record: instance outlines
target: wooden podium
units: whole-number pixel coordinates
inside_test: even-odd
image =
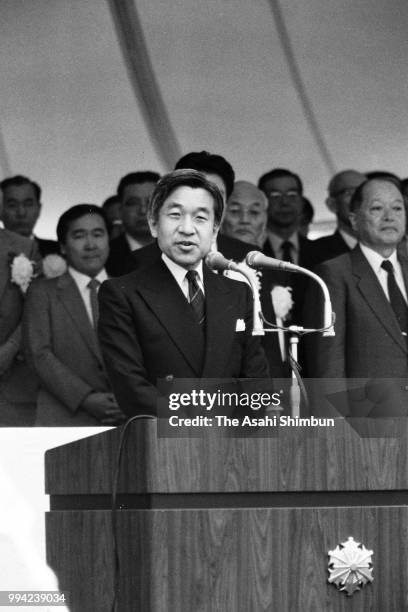
[[[140,420],[131,424],[119,484],[117,525],[120,573],[119,612],[389,612],[408,611],[408,425],[406,419],[368,420],[359,428],[339,418],[334,427],[258,429],[251,437],[232,437],[230,433],[208,429],[201,438],[158,438],[156,421]],[[46,452],[46,491],[50,496],[50,511],[46,515],[47,561],[59,577],[61,590],[71,591],[71,612],[110,612],[113,594],[113,563],[111,517],[112,476],[121,431],[120,427]],[[328,583],[328,552],[351,537],[373,552],[373,581],[350,596]]]

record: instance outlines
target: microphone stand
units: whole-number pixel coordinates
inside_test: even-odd
[[[299,374],[296,365],[298,362],[298,347],[300,335],[312,333],[322,333],[323,336],[335,336],[334,330],[335,314],[332,309],[329,292],[326,284],[318,275],[302,267],[267,257],[258,252],[254,251],[247,255],[246,262],[252,268],[263,267],[294,272],[302,273],[308,276],[318,283],[322,290],[324,297],[324,319],[323,328],[305,328],[293,325],[288,327],[276,326],[268,329],[264,329],[265,332],[276,332],[280,329],[285,332],[290,334],[289,339],[289,361],[291,369],[290,408],[292,417],[300,417],[300,407],[301,391],[298,379]],[[261,311],[262,318],[264,322],[268,323],[263,316]]]

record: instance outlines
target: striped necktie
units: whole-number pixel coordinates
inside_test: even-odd
[[[186,274],[186,278],[188,282],[189,301],[198,322],[201,327],[203,327],[205,322],[205,300],[204,295],[198,283],[197,276],[198,278],[198,272],[195,270],[189,270]]]

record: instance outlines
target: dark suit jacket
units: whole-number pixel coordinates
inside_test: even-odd
[[[124,233],[110,241],[110,250],[107,262],[105,267],[107,272],[110,277],[116,277],[127,273],[130,271],[128,261],[131,251],[129,244]]]
[[[204,266],[204,277],[206,308],[206,334],[204,362],[202,364],[199,347],[202,342],[202,332],[195,319],[191,308],[174,278],[163,261],[159,259],[136,272],[117,279],[111,279],[103,284],[99,293],[100,306],[99,337],[106,365],[116,397],[122,410],[129,415],[140,413],[156,414],[157,390],[157,379],[204,378],[268,377],[267,363],[258,338],[251,335],[252,301],[248,287],[243,283],[231,280],[213,273]],[[246,323],[246,331],[235,331],[238,318]]]
[[[24,297],[19,286],[11,282],[10,267],[14,256],[24,253],[31,260],[38,260],[39,256],[34,241],[4,229],[0,229],[0,374],[0,425],[17,426],[28,426],[34,423],[36,396],[38,383],[36,378],[28,368],[22,356],[21,335],[21,328],[20,323],[23,309]]]
[[[333,308],[336,314],[335,329],[335,337],[317,337],[317,342],[310,342],[308,354],[308,367],[310,376],[336,379],[362,379],[353,392],[351,413],[355,416],[399,416],[408,414],[408,353],[406,340],[402,335],[395,315],[374,272],[358,246],[350,252],[322,264],[315,270],[328,286]],[[318,296],[311,293],[309,299],[314,311],[321,312]],[[406,285],[408,289],[408,261],[400,259]],[[320,324],[315,318],[315,323]]]
[[[50,254],[60,254],[60,249],[59,244],[57,241],[46,239],[42,239],[34,236],[34,239],[37,244],[39,252],[42,258],[43,258]]]
[[[322,237],[311,242],[311,250],[309,254],[310,266],[312,268],[325,261],[332,259],[350,251],[350,249],[338,230],[331,235]]]
[[[36,425],[45,426],[86,426],[98,425],[99,421],[78,407],[87,395],[93,391],[108,392],[110,388],[95,330],[92,326],[77,286],[68,272],[59,277],[52,279],[41,279],[33,283],[27,294],[23,323],[23,330],[27,360],[38,375],[41,387],[38,395]]]
[[[262,340],[272,378],[284,378],[290,375],[290,371],[288,365],[282,361],[279,345],[278,337],[276,333],[266,333]],[[258,250],[256,246],[241,241],[221,234],[217,235],[217,249],[228,259],[232,259],[238,262],[243,261],[248,253],[254,250]],[[161,252],[156,241],[140,249],[133,251],[126,260],[126,268],[128,273],[135,271],[150,265],[161,259]],[[263,271],[260,296],[262,311],[267,320],[272,323],[276,323],[276,318],[274,313],[270,294],[272,282],[275,278],[269,271]]]
[[[223,233],[219,233],[217,237],[217,247],[218,251],[222,253],[227,259],[231,259],[237,262],[243,261],[248,253],[255,250],[260,250],[258,246],[247,243],[235,238],[227,236]]]

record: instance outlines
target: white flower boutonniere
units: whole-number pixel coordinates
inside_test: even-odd
[[[67,266],[66,262],[64,258],[57,254],[48,254],[42,261],[42,271],[45,278],[55,278],[64,274],[67,270]]]
[[[274,309],[277,318],[281,319],[282,321],[285,320],[294,304],[291,293],[292,289],[291,287],[275,286],[271,291],[271,296]]]
[[[11,282],[12,282],[18,285],[23,293],[27,293],[26,292],[32,280],[35,276],[35,262],[31,261],[25,254],[21,253],[21,254],[14,257],[11,264]]]

